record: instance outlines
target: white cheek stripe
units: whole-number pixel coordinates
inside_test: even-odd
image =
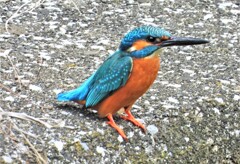
[[[132,52],[138,50],[133,46],[128,49],[127,48],[127,52]]]

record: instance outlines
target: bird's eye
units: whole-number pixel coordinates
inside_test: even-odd
[[[156,40],[156,38],[151,36],[149,36],[145,39],[149,42],[155,42]]]

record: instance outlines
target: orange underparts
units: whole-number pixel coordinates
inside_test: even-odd
[[[144,40],[140,40],[136,41],[133,45],[133,46],[135,49],[136,50],[140,50],[146,47],[147,46],[152,45],[152,44]]]
[[[156,53],[156,55],[150,57],[135,59],[133,61],[133,66],[131,74],[126,84],[122,87],[116,90],[113,94],[106,98],[98,104],[92,108],[97,110],[100,117],[105,117],[109,114],[114,114],[119,110],[122,108],[127,108],[133,105],[138,98],[140,97],[147,91],[154,81],[156,79],[160,64],[159,58]]]
[[[126,116],[123,116],[122,118],[132,122],[135,125],[139,127],[145,131],[145,127],[139,122],[134,118],[130,112],[132,106],[138,98],[142,96],[149,88],[150,87],[157,76],[160,64],[160,61],[157,53],[149,57],[144,58],[136,59],[133,60],[133,68],[130,76],[126,84],[122,87],[117,90],[111,95],[95,106],[93,108],[97,110],[100,117],[107,117],[110,121],[107,123],[117,130],[122,137],[126,140],[126,136],[123,131],[123,130],[119,128],[113,120],[112,115],[113,115],[122,108],[126,109],[125,110]]]
[[[122,118],[131,122],[135,125],[141,128],[145,133],[145,127],[138,121],[134,118],[130,111],[132,106],[138,98],[142,96],[149,88],[152,84],[156,78],[160,65],[160,61],[158,51],[153,54],[144,58],[133,58],[133,67],[129,78],[126,84],[118,89],[112,94],[93,107],[92,108],[98,111],[99,117],[106,117],[110,120],[107,123],[115,129],[116,129],[123,139],[127,141],[127,138],[123,130],[115,123],[113,119],[113,115],[123,108],[125,112],[126,116],[122,116]],[[139,41],[134,44],[139,48],[149,43],[143,41]],[[83,104],[85,101],[77,101],[77,103]]]

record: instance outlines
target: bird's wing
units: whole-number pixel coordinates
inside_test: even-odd
[[[131,57],[129,56],[123,55],[123,52],[118,51],[118,52],[108,58],[103,64],[97,71],[94,76],[91,84],[90,89],[86,98],[86,107],[94,106],[95,105],[105,98],[110,95],[116,90],[121,87],[125,85],[130,75],[132,68],[133,62]]]

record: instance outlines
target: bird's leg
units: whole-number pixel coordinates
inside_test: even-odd
[[[106,123],[108,124],[118,131],[118,132],[125,141],[129,141],[128,140],[123,130],[117,125],[113,119],[112,114],[108,114],[107,118],[110,120]]]
[[[130,111],[130,110],[132,106],[129,106],[129,108],[128,106],[126,110],[125,108],[125,114],[126,112],[127,116],[121,116],[121,118],[124,118],[122,119],[127,120],[131,122],[135,125],[139,127],[143,130],[144,133],[146,133],[146,131],[145,127],[142,123],[135,119],[131,112]]]

